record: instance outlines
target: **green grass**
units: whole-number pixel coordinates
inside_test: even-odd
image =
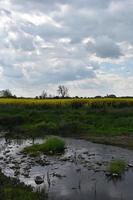
[[[17,180],[13,178],[9,178],[3,175],[0,170],[0,199],[3,200],[46,200],[47,198],[47,196],[45,192],[33,192],[32,188],[29,186],[27,186],[22,183],[21,183]]]
[[[6,131],[9,137],[43,137],[47,135],[55,135],[79,137],[102,136],[111,136],[132,135],[133,131],[133,99],[124,99],[120,98],[112,99],[102,98],[104,99],[48,99],[44,100],[24,99],[0,99],[0,130]]]
[[[5,197],[6,198],[3,200],[7,200],[5,199],[9,200],[36,200],[40,199],[39,196],[39,194],[29,191],[26,190],[22,188],[16,187],[18,188],[10,187],[5,187],[4,191]]]
[[[49,154],[53,155],[54,154],[63,153],[65,148],[65,143],[61,138],[57,137],[51,137],[47,139],[44,143],[40,144],[35,144],[31,146],[27,147],[24,148],[23,152],[26,153],[33,155],[38,155],[40,153]]]
[[[108,170],[111,174],[115,174],[122,175],[124,173],[126,166],[126,165],[125,161],[121,160],[113,160],[112,162],[111,160],[110,166],[109,164]]]

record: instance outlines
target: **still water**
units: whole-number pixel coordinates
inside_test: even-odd
[[[108,177],[106,175],[107,166],[112,159],[121,159],[125,160],[129,164],[133,164],[133,151],[128,150],[121,148],[112,146],[108,146],[99,144],[95,144],[84,140],[76,139],[64,138],[67,147],[63,155],[54,156],[50,156],[40,155],[39,157],[35,158],[27,156],[21,153],[21,150],[26,146],[28,146],[34,143],[41,143],[45,140],[41,139],[36,139],[35,141],[29,140],[7,140],[4,138],[0,138],[0,167],[3,173],[7,176],[14,177],[18,179],[26,184],[33,186],[34,190],[38,190],[45,189],[48,193],[48,200],[74,200],[72,199],[80,200],[133,200],[133,171],[132,167],[127,169],[121,179],[111,179]],[[35,182],[35,176],[39,176],[44,179],[43,183],[38,186]]]

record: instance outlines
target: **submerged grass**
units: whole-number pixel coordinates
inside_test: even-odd
[[[47,139],[44,143],[40,144],[35,144],[31,146],[27,147],[24,148],[23,152],[26,153],[33,155],[38,155],[40,153],[48,154],[52,154],[52,155],[54,154],[63,153],[63,152],[65,148],[65,143],[61,138],[57,137],[51,137]]]
[[[123,160],[113,160],[112,162],[111,160],[109,167],[108,166],[108,170],[111,174],[115,174],[122,175],[124,173],[126,166],[126,162]]]

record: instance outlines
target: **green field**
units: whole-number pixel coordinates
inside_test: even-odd
[[[0,98],[0,129],[6,132],[8,136],[15,137],[35,137],[49,135],[57,135],[77,137],[100,136],[113,136],[128,135],[132,135],[133,131],[133,98],[101,98],[97,99],[93,98],[89,99],[33,99],[6,99]]]

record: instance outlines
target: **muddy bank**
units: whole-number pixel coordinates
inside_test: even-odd
[[[94,143],[104,144],[108,145],[112,145],[121,147],[126,148],[132,150],[133,150],[133,136],[128,136],[125,135],[121,136],[112,136],[114,137],[108,136],[109,137],[105,136],[95,137],[84,138],[86,139],[93,142]]]

